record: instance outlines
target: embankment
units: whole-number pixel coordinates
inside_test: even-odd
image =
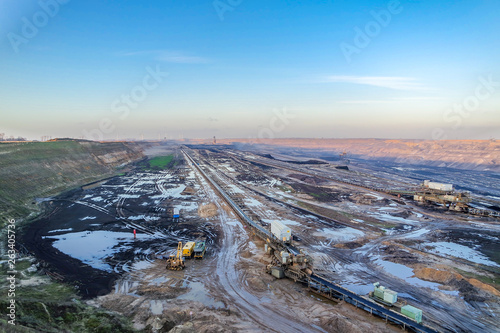
[[[373,139],[291,139],[261,139],[257,140],[247,139],[222,139],[217,142],[229,144],[234,143],[259,144],[328,151],[338,153],[347,152],[351,156],[366,159],[372,159],[385,160],[392,163],[399,163],[454,168],[458,169],[487,170],[496,172],[500,171],[500,140],[395,140]]]
[[[0,143],[0,221],[10,218],[18,218],[25,217],[38,208],[33,203],[34,198],[50,196],[81,185],[114,175],[129,164],[144,157],[140,144],[120,142],[113,142],[105,143],[67,140],[69,141],[11,143]]]

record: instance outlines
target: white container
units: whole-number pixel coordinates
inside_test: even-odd
[[[291,229],[279,221],[271,221],[271,232],[275,237],[284,242],[290,242],[291,238]]]
[[[391,304],[395,303],[397,300],[397,292],[391,291],[393,290],[386,289],[384,292],[384,301]]]
[[[454,190],[453,185],[454,184],[446,184],[434,182],[431,182],[427,180],[425,181],[424,182],[424,186],[429,187],[427,188],[437,190],[444,191],[448,191],[446,192],[452,191]]]

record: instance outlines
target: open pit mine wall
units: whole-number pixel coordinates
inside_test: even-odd
[[[345,151],[355,158],[384,160],[391,163],[404,163],[440,167],[447,167],[461,169],[500,171],[500,140],[394,140],[372,139],[261,139],[257,140],[245,139],[224,139],[217,142],[229,144],[235,142],[278,146],[322,150],[339,154]]]
[[[7,218],[20,218],[25,217],[31,212],[37,210],[37,206],[33,204],[34,198],[47,197],[95,181],[118,174],[125,166],[144,157],[141,146],[133,143],[117,142],[104,143],[83,141],[55,141],[49,142],[0,143],[0,225]]]

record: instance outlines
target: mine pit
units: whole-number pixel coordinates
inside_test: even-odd
[[[148,169],[144,161],[127,173],[45,200],[47,214],[25,231],[23,243],[36,260],[36,269],[73,285],[81,296],[91,303],[129,316],[137,329],[155,328],[165,331],[175,328],[198,331],[222,330],[247,331],[278,331],[302,332],[357,331],[361,328],[375,332],[400,331],[398,324],[385,321],[344,301],[301,277],[277,279],[280,271],[269,267],[280,264],[272,253],[272,246],[255,226],[270,233],[271,225],[277,221],[292,231],[291,247],[312,258],[311,271],[319,277],[351,292],[368,304],[379,304],[370,298],[375,281],[397,292],[402,302],[423,310],[423,324],[430,330],[487,332],[484,325],[492,325],[500,314],[498,284],[492,283],[500,271],[500,236],[497,223],[490,218],[472,217],[469,221],[458,213],[451,213],[376,190],[385,189],[393,182],[398,189],[414,186],[412,177],[397,176],[397,181],[385,178],[387,170],[379,165],[371,172],[366,164],[357,171],[354,164],[347,170],[336,169],[327,162],[310,164],[308,160],[276,158],[227,148],[207,148],[201,147],[178,147],[169,152],[176,157],[166,169]],[[206,251],[202,258],[185,258],[183,270],[166,270],[166,259],[177,254],[178,243],[206,241]],[[225,200],[211,182],[228,195],[241,214]],[[252,221],[252,226],[240,217],[242,213]]]

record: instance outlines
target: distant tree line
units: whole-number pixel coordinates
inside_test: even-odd
[[[27,141],[27,139],[22,137],[18,137],[10,136],[8,137],[4,134],[6,133],[0,133],[0,141]]]

